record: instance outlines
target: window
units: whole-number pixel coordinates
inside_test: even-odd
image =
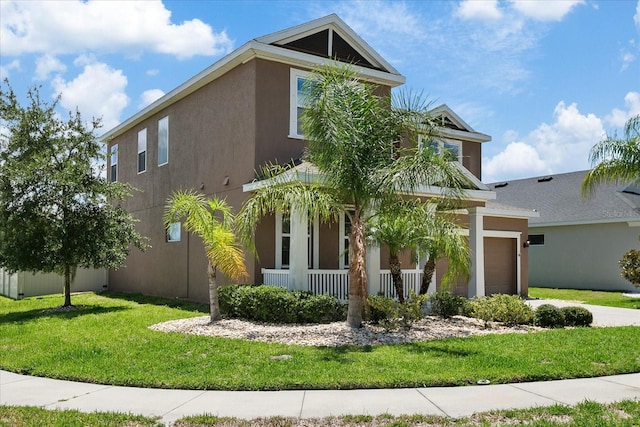
[[[340,269],[349,269],[349,247],[351,228],[351,220],[350,216],[345,213],[342,217],[339,226],[340,240]]]
[[[291,256],[291,228],[290,215],[287,213],[279,213],[276,214],[276,268],[289,268]],[[319,222],[317,218],[313,221],[310,221],[307,228],[308,254],[308,268],[318,268],[319,256],[318,258],[319,251],[318,242],[314,238],[318,233]]]
[[[544,246],[544,234],[529,234],[528,237],[529,245],[532,246]]]
[[[110,156],[110,181],[112,182],[116,182],[118,177],[117,175],[118,169],[117,162],[118,164],[118,146],[119,145],[115,144],[111,147]]]
[[[462,158],[462,143],[461,141],[446,139],[443,140],[423,139],[423,135],[419,135],[418,144],[420,149],[429,149],[436,153],[441,154],[443,153],[449,160],[456,160],[460,162]]]
[[[170,224],[167,230],[166,237],[166,241],[169,242],[177,242],[181,241],[181,223],[179,222],[175,222]]]
[[[138,132],[138,173],[146,172],[147,164],[146,156],[147,150],[147,130],[146,128]]]
[[[289,136],[293,138],[303,138],[303,134],[301,126],[301,118],[307,99],[308,93],[305,92],[304,87],[305,82],[310,73],[301,70],[291,69],[290,90],[290,125]]]
[[[169,128],[168,117],[164,117],[158,121],[158,167],[168,163],[168,157],[169,135]]]

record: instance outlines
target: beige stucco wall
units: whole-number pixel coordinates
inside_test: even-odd
[[[610,223],[610,224],[543,227],[529,227],[529,234],[544,234],[544,246],[529,246],[529,286],[586,289],[639,291],[620,276],[618,261],[627,250],[640,248],[638,238],[640,227],[630,227],[625,223]]]

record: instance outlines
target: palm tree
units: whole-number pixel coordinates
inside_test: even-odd
[[[401,265],[399,258],[400,251],[409,250],[414,252],[422,233],[422,226],[412,213],[410,208],[415,207],[415,203],[400,203],[390,211],[382,212],[371,220],[368,229],[368,236],[372,238],[376,243],[386,245],[389,250],[389,260],[390,270],[397,298],[400,303],[404,302],[404,292]]]
[[[435,272],[436,262],[441,258],[446,258],[448,262],[448,268],[442,278],[442,285],[446,286],[458,276],[469,276],[470,264],[470,258],[468,242],[464,235],[460,233],[461,228],[446,212],[438,212],[427,204],[422,206],[415,213],[424,226],[422,235],[418,242],[418,250],[428,257],[423,269],[423,275],[419,294],[426,294]]]
[[[397,201],[398,190],[411,195],[421,185],[438,185],[445,190],[441,197],[458,197],[467,181],[460,169],[440,155],[430,150],[419,150],[417,146],[417,131],[423,133],[427,139],[434,137],[434,129],[425,104],[417,97],[404,97],[392,108],[391,97],[379,96],[374,85],[360,81],[354,69],[349,66],[324,66],[313,73],[306,83],[307,103],[302,119],[302,126],[307,144],[303,159],[315,166],[321,178],[317,184],[283,182],[261,188],[245,203],[240,214],[245,237],[251,233],[261,216],[279,210],[290,211],[293,206],[325,219],[344,213],[350,217],[351,225],[349,240],[349,291],[347,324],[352,327],[360,327],[366,307],[367,288],[365,230],[375,211]]]
[[[210,309],[210,317],[212,322],[220,319],[220,313],[218,296],[217,269],[233,280],[238,280],[244,277],[248,276],[244,260],[244,254],[237,241],[234,231],[234,217],[230,207],[225,201],[214,197],[207,200],[203,195],[192,191],[184,191],[178,190],[171,195],[167,201],[164,214],[164,223],[167,230],[174,223],[184,219],[183,225],[186,230],[197,235],[203,240],[208,261],[208,274]],[[217,214],[222,219],[216,218]]]
[[[617,182],[627,184],[632,183],[636,184],[640,183],[640,114],[627,120],[624,128],[625,138],[619,139],[615,136],[608,136],[602,141],[593,147],[590,154],[590,162],[593,167],[586,175],[582,184],[582,193],[584,197],[593,192],[599,184],[609,182]]]

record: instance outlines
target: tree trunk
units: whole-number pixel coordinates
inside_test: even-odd
[[[208,266],[208,280],[209,288],[210,310],[210,321],[213,322],[221,319],[219,304],[218,291],[217,281],[216,274],[216,268],[209,261]]]
[[[397,297],[399,302],[402,303],[404,302],[403,279],[402,280],[401,265],[397,255],[390,255],[389,259],[390,265],[390,269],[393,282]]]
[[[64,302],[63,307],[69,307],[72,305],[71,302],[70,288],[72,272],[71,267],[67,266],[65,266],[64,271]]]
[[[366,251],[365,243],[364,227],[357,209],[352,219],[349,247],[349,294],[347,320],[347,325],[353,328],[361,328],[363,316],[366,316],[368,310],[367,297]]]
[[[424,267],[422,280],[419,294],[422,295],[426,294],[428,290],[430,284],[435,270],[436,263],[435,256],[430,256]]]

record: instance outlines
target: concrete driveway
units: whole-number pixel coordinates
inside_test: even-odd
[[[571,306],[579,306],[588,309],[593,315],[593,322],[592,326],[640,326],[640,309],[630,309],[592,305],[562,300],[533,299],[526,302],[534,309],[543,304],[551,304],[558,307]]]

